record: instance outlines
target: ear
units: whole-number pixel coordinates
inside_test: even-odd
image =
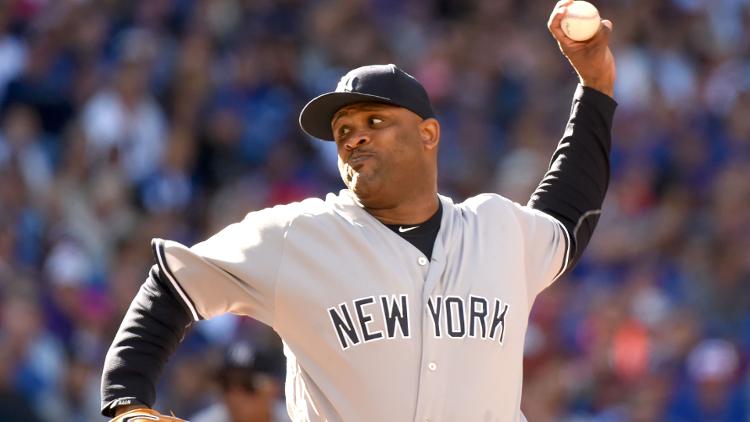
[[[440,140],[440,126],[438,121],[434,118],[428,118],[419,123],[418,128],[419,133],[423,144],[426,149],[431,150],[437,148]]]

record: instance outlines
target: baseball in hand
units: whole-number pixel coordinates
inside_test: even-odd
[[[601,20],[597,8],[587,1],[573,1],[567,8],[567,12],[561,21],[561,27],[566,36],[575,41],[586,41],[595,35],[599,28]]]

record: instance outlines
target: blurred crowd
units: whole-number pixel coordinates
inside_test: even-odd
[[[490,190],[524,203],[544,172],[567,119],[576,77],[545,28],[554,1],[471,0],[0,0],[0,421],[99,421],[99,381],[103,358],[122,317],[152,263],[149,238],[162,237],[192,245],[253,210],[341,189],[333,145],[306,137],[297,126],[298,112],[308,99],[332,88],[347,69],[371,63],[395,63],[420,79],[428,89],[442,124],[440,191],[458,200]],[[527,338],[523,410],[530,421],[750,421],[750,0],[602,0],[594,2],[615,27],[611,43],[618,64],[612,178],[602,218],[585,256],[575,271],[539,296],[531,316]],[[263,371],[274,380],[282,380],[284,361],[279,340],[271,330],[248,318],[226,316],[196,324],[167,368],[159,387],[157,408],[188,418],[227,403],[247,383],[222,381],[227,353],[239,339],[270,357]],[[283,404],[282,388],[274,388],[274,399]]]

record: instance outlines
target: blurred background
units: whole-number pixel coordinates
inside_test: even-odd
[[[298,112],[308,99],[332,88],[346,70],[365,64],[394,62],[419,78],[430,92],[442,125],[440,191],[459,200],[489,190],[525,203],[542,175],[564,127],[577,79],[545,27],[554,1],[472,0],[0,0],[0,421],[99,421],[99,381],[103,358],[123,315],[151,266],[150,237],[162,237],[192,245],[253,210],[341,189],[333,145],[305,137],[297,125]],[[750,0],[602,0],[594,2],[614,24],[612,47],[618,64],[612,181],[600,225],[578,269],[537,298],[527,335],[523,408],[530,421],[750,421],[750,55]],[[251,319],[228,316],[196,324],[161,378],[157,408],[188,418],[228,399],[227,386],[219,376],[227,352],[240,338],[269,356],[263,370],[274,380],[283,376],[283,359],[276,335]]]

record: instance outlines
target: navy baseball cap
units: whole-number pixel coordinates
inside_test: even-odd
[[[255,348],[249,343],[245,341],[239,341],[229,346],[224,352],[224,355],[221,363],[218,368],[217,375],[220,379],[229,377],[233,373],[253,374],[257,373],[272,374],[276,374],[278,367],[278,359],[273,355],[267,351]]]
[[[340,109],[351,104],[365,102],[372,102],[386,104],[406,108],[425,119],[435,117],[433,109],[426,91],[416,79],[393,64],[363,66],[350,71],[340,79],[335,91],[323,94],[313,99],[305,105],[300,114],[299,123],[302,129],[309,135],[324,140],[334,140],[331,123],[334,114]]]

